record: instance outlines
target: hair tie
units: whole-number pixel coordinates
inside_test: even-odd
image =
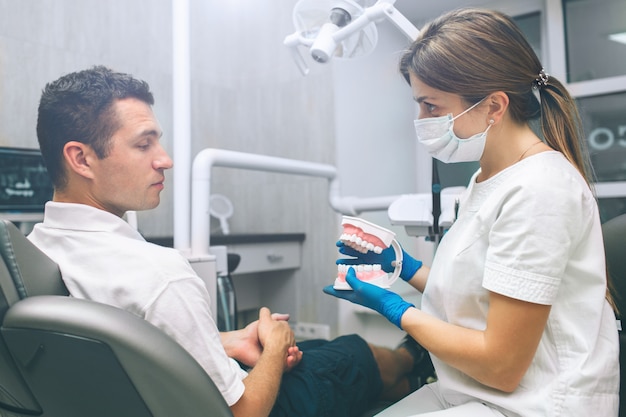
[[[539,89],[548,85],[549,78],[549,74],[542,68],[539,73],[537,79],[536,77],[533,83],[533,88],[535,89]]]

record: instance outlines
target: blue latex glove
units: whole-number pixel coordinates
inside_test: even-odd
[[[361,253],[347,246],[341,241],[337,241],[336,246],[338,247],[341,254],[352,257],[357,259],[347,259],[343,258],[336,261],[337,264],[355,265],[362,264],[380,264],[383,271],[393,273],[395,266],[392,262],[396,260],[394,248],[391,247],[384,249],[381,254],[377,254],[371,250],[366,253]],[[422,265],[421,261],[415,259],[402,249],[403,259],[399,277],[408,282]]]
[[[349,268],[346,276],[346,280],[353,290],[335,290],[332,285],[324,287],[323,291],[327,294],[335,296],[369,308],[378,312],[394,324],[401,329],[400,321],[402,316],[406,310],[414,305],[405,301],[397,294],[379,287],[362,281],[357,278],[354,268]]]

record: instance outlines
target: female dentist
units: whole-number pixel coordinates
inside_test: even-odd
[[[405,253],[401,277],[423,294],[420,310],[393,292],[359,281],[351,268],[347,278],[354,291],[338,291],[329,286],[324,292],[372,308],[404,330],[430,352],[438,378],[383,412],[380,416],[416,415],[439,416],[617,416],[619,383],[618,334],[606,277],[602,235],[596,200],[590,188],[590,168],[576,104],[561,83],[546,72],[524,36],[509,17],[496,11],[464,9],[447,13],[425,26],[400,62],[400,71],[411,87],[420,112],[415,124],[418,139],[434,157],[446,162],[480,161],[480,169],[474,174],[460,203],[458,219],[442,239],[430,269]],[[365,256],[340,244],[340,252],[358,259],[340,259],[337,263],[356,263]],[[391,270],[392,250],[386,250],[378,261]],[[543,140],[530,128],[530,120],[540,118]]]

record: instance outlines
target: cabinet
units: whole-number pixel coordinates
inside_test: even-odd
[[[241,256],[241,260],[238,266],[232,274],[237,300],[238,311],[255,310],[262,306],[268,306],[272,311],[293,313],[297,310],[295,272],[301,267],[302,251],[302,243],[305,237],[303,233],[286,234],[223,235],[211,237],[211,245],[227,246],[227,253],[235,253]],[[255,312],[250,315],[255,316]]]
[[[238,311],[255,310],[265,305],[275,312],[282,312],[294,314],[297,310],[296,300],[297,288],[295,277],[295,272],[301,267],[302,251],[302,243],[305,238],[305,233],[287,233],[283,234],[239,234],[211,236],[210,242],[212,246],[226,246],[228,253],[235,253],[241,256],[241,261],[232,274],[237,300]],[[171,237],[153,237],[146,240],[165,246],[173,247],[173,241]],[[256,318],[256,311],[252,311],[250,316]]]

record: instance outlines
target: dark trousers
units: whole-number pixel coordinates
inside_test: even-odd
[[[291,372],[284,374],[278,398],[269,417],[344,417],[357,416],[373,406],[379,398],[382,388],[382,383],[377,364],[367,343],[357,335],[341,336],[333,341],[314,340],[298,343],[299,349],[304,352],[302,362]]]

